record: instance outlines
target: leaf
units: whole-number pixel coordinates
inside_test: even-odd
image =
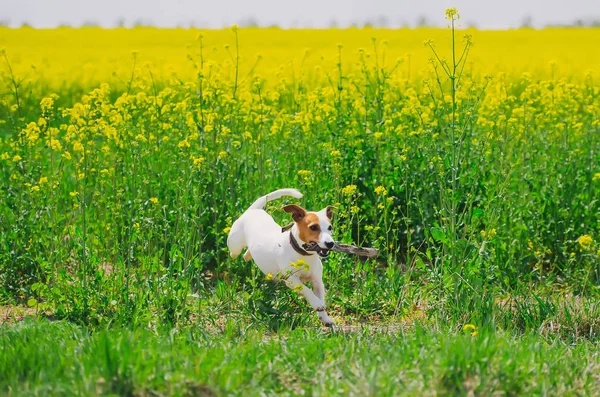
[[[27,304],[29,307],[33,307],[37,305],[38,301],[34,298],[30,298],[29,300],[28,298]]]
[[[442,229],[438,227],[434,227],[430,229],[430,231],[432,236],[435,240],[444,244],[447,244],[448,240],[446,235]]]

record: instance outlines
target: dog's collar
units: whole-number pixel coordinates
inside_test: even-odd
[[[289,236],[290,236],[289,240],[292,247],[295,251],[301,255],[306,256],[308,256],[315,255],[308,252],[302,248],[294,237],[292,232],[290,230]]]

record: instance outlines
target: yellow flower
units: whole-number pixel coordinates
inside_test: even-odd
[[[334,157],[341,157],[341,152],[338,150],[332,150],[330,153],[331,156]]]
[[[489,237],[490,239],[494,237],[496,234],[496,229],[492,229],[487,231],[485,230],[483,230],[480,232],[482,237]]]
[[[463,327],[463,331],[468,332],[470,332],[471,336],[475,336],[479,333],[478,332],[475,325],[471,324],[465,324]]]
[[[593,181],[600,180],[600,172],[599,172],[595,174],[594,175],[592,179]]]
[[[220,151],[218,155],[218,159],[223,159],[227,157],[227,152],[224,151]]]
[[[228,234],[230,232],[231,228],[232,227],[226,227],[223,229],[223,233]]]
[[[46,177],[41,177],[39,180],[38,184],[41,185],[45,183],[48,183],[48,178]]]
[[[294,292],[299,292],[303,290],[304,288],[305,287],[301,284],[297,284],[293,289]]]
[[[52,97],[46,97],[41,100],[40,105],[43,113],[44,112],[45,113],[52,109],[53,105],[54,105],[54,101]]]
[[[75,141],[73,145],[73,150],[76,152],[83,152],[84,148],[80,141]]]
[[[31,189],[33,191],[39,191],[40,189],[40,187],[38,186],[32,186]]]
[[[157,203],[158,205],[159,200],[157,199],[159,198],[153,197],[149,199],[150,202],[156,205]]]
[[[62,146],[60,142],[57,139],[51,138],[48,143],[51,149],[54,150],[58,151],[62,150]]]
[[[202,164],[205,160],[205,158],[203,157],[196,157],[192,156],[194,168],[195,167],[199,169],[200,169]]]
[[[77,191],[72,191],[74,192],[70,192],[69,194],[71,197],[75,197],[79,195],[79,192]]]
[[[30,145],[34,144],[38,139],[41,132],[39,126],[34,122],[30,122],[23,131],[23,133],[25,136]]]
[[[387,191],[384,186],[379,186],[375,188],[375,194],[381,196],[385,196],[387,195]]]
[[[23,158],[19,155],[16,155],[14,156],[12,161],[15,162],[21,161],[22,159]]]
[[[590,249],[593,242],[593,238],[589,235],[582,235],[577,240],[581,247],[582,248],[588,250],[586,249]]]
[[[301,268],[305,268],[307,267],[307,263],[302,259],[298,259],[297,262],[290,262],[290,265],[295,268],[299,269]]]
[[[182,149],[191,147],[191,146],[187,139],[185,139],[178,143],[178,147]]]
[[[268,281],[269,280],[272,280],[274,277],[272,273],[267,273],[266,277]]]
[[[463,327],[463,331],[467,331],[469,330],[473,331],[477,328],[472,324],[465,324]]]
[[[360,210],[361,209],[357,206],[352,206],[350,209],[351,212],[355,214],[359,212]]]
[[[357,191],[357,186],[355,185],[347,185],[347,186],[343,188],[341,192],[342,192],[343,195],[351,196],[352,195]]]
[[[447,20],[456,20],[460,19],[460,16],[456,8],[454,7],[452,7],[445,10],[445,16]]]

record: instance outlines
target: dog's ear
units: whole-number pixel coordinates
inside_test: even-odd
[[[301,220],[306,216],[306,212],[303,208],[299,206],[294,204],[290,204],[283,207],[283,209],[286,213],[290,213],[295,222],[299,222]]]
[[[333,206],[329,205],[331,206],[327,206],[323,211],[329,220],[331,221],[333,216],[333,210],[336,209],[337,211],[337,207]]]

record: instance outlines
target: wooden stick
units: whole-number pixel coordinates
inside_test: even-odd
[[[378,249],[372,248],[359,247],[352,245],[336,243],[330,251],[340,252],[359,256],[368,257],[374,257],[378,256]],[[304,244],[303,248],[307,251],[316,251],[323,250],[315,243],[309,244],[311,245]],[[289,230],[295,224],[292,222],[282,228],[282,232]]]
[[[330,251],[339,252],[361,256],[368,257],[376,257],[378,254],[378,249],[372,248],[359,247],[352,245],[337,243],[335,243],[334,247],[330,249]],[[315,243],[310,244],[305,244],[303,248],[307,251],[314,251],[323,250]]]

